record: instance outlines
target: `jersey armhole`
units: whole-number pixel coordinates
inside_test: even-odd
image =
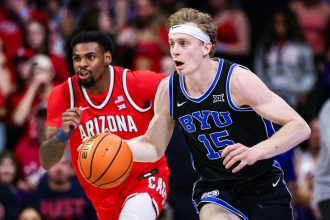
[[[70,77],[68,78],[68,82],[70,97],[70,108],[74,108],[75,102],[74,90],[72,81],[72,77]]]
[[[150,100],[150,105],[146,108],[142,108],[137,105],[129,94],[126,81],[127,77],[127,75],[128,69],[124,69],[122,77],[123,77],[122,80],[123,88],[125,95],[127,98],[131,106],[138,111],[142,113],[145,112],[146,112],[150,110],[152,106],[152,102]]]
[[[233,101],[231,96],[230,83],[232,75],[233,72],[236,67],[241,67],[247,69],[246,67],[236,64],[232,64],[229,70],[226,83],[226,91],[228,103],[231,108],[236,111],[250,111],[254,110],[250,107],[246,107],[244,108],[237,106],[236,105]]]
[[[170,117],[173,118],[173,77],[174,73],[172,73],[170,74],[169,85],[169,102],[170,110],[169,108],[170,113]]]

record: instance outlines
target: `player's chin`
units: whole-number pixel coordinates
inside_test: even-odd
[[[79,77],[79,80],[82,86],[86,88],[89,88],[93,86],[94,84],[95,86],[95,80],[93,78],[85,79],[80,79]]]
[[[176,72],[180,75],[185,75],[183,69],[179,68],[176,68]]]

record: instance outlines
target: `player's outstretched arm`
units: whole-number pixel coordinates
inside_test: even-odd
[[[282,126],[272,137],[259,143],[251,148],[239,144],[230,145],[224,149],[221,156],[225,157],[224,162],[227,169],[238,161],[242,162],[232,172],[236,172],[248,164],[253,164],[258,160],[267,159],[287,151],[309,138],[311,131],[308,125],[302,117],[281,98],[266,87],[264,83],[253,73],[249,70],[238,67],[236,67],[233,73],[230,85],[231,96],[234,103],[237,107],[244,106],[250,106],[262,117]]]
[[[41,145],[39,149],[39,156],[42,167],[47,170],[57,163],[62,157],[68,140],[70,136],[73,129],[79,126],[80,122],[81,109],[77,108],[73,108],[71,109],[67,109],[62,115],[62,128],[53,127],[49,126],[45,126],[43,130],[43,136],[42,134],[43,139]]]
[[[161,81],[156,94],[154,106],[154,116],[150,123],[148,128],[145,134],[143,135],[126,141],[129,145],[133,153],[134,161],[155,161],[159,159],[165,152],[168,144],[172,135],[174,128],[174,120],[170,117],[169,110],[169,91],[168,85],[169,79],[168,77]]]

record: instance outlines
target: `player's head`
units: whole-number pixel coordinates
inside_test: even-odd
[[[79,80],[84,87],[88,88],[94,85],[98,81],[103,79],[104,75],[108,73],[108,67],[112,60],[113,45],[111,39],[102,33],[98,31],[90,31],[86,32],[82,32],[78,34],[72,39],[71,43],[73,64],[74,69],[79,78]]]
[[[209,14],[190,8],[182,8],[173,14],[169,17],[166,24],[169,29],[169,34],[174,33],[184,33],[194,37],[204,42],[208,41],[212,44],[212,48],[210,52],[210,57],[212,57],[216,50],[216,46],[217,36],[216,27],[212,18]],[[200,30],[194,29],[189,29],[189,26],[186,30],[184,25],[189,25],[199,29]],[[182,26],[183,24],[183,28],[181,28]]]

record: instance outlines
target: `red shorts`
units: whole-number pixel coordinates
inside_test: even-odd
[[[92,202],[96,210],[99,220],[118,220],[121,211],[126,200],[135,195],[139,193],[148,193],[152,200],[158,216],[162,210],[167,198],[169,188],[168,180],[170,172],[167,165],[166,158],[164,157],[159,161],[155,163],[136,163],[135,161],[129,178],[125,182],[118,186],[114,188],[103,191],[107,196],[101,201],[93,196]]]

